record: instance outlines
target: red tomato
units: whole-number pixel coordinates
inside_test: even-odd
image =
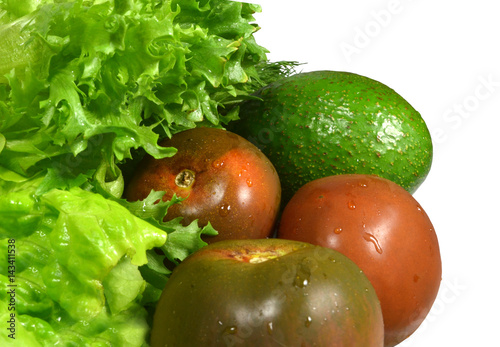
[[[174,147],[179,151],[172,157],[158,160],[148,156],[140,163],[125,191],[125,198],[131,201],[141,200],[147,197],[151,190],[166,192],[164,200],[170,200],[174,194],[187,199],[181,203],[171,206],[165,219],[169,220],[181,216],[186,226],[197,218],[201,227],[209,222],[220,234],[214,237],[205,237],[205,241],[212,242],[227,239],[251,239],[268,237],[273,231],[280,203],[281,191],[279,179],[275,169],[268,159],[251,143],[238,135],[225,130],[210,128],[197,128],[176,134],[171,138],[159,143],[163,146]]]
[[[315,180],[303,186],[294,196],[284,209],[277,237],[313,243],[339,251],[355,262],[364,272],[374,286],[381,303],[385,328],[385,346],[394,346],[412,334],[422,322],[430,310],[435,299],[440,285],[442,269],[438,240],[429,217],[415,199],[406,190],[389,180],[367,175],[338,175]]]

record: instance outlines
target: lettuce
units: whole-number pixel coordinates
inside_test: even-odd
[[[148,328],[145,318],[147,314],[137,299],[144,292],[146,284],[137,267],[147,262],[146,250],[165,244],[167,234],[144,220],[133,215],[121,204],[77,187],[67,190],[54,189],[40,197],[36,197],[36,182],[30,187],[24,186],[22,190],[6,189],[5,184],[0,199],[1,212],[0,245],[0,297],[2,302],[8,302],[7,239],[15,239],[16,250],[14,282],[17,286],[15,309],[18,327],[25,331],[17,331],[17,344],[29,346],[26,341],[37,341],[42,345],[89,345],[93,343],[115,345],[143,345]],[[0,313],[4,318],[8,314],[6,305],[2,305]],[[0,337],[6,345],[10,339],[3,333]],[[11,216],[23,216],[20,220]]]
[[[160,158],[174,155],[177,149],[158,146],[159,139],[196,126],[222,127],[238,118],[238,103],[263,85],[284,74],[281,65],[267,62],[265,49],[256,43],[253,35],[258,28],[252,15],[261,9],[256,5],[223,0],[21,0],[0,2],[0,297],[1,345],[42,346],[147,346],[152,312],[170,272],[165,263],[173,266],[204,245],[201,234],[217,234],[211,226],[199,227],[196,221],[184,227],[179,219],[163,222],[167,208],[181,199],[157,203],[163,192],[152,192],[146,200],[132,203],[121,199],[128,174],[145,153]],[[15,339],[9,337],[6,328],[13,313],[15,317]],[[11,243],[15,241],[15,259],[8,256]],[[15,283],[15,299],[8,293]]]
[[[250,81],[259,81],[257,66],[265,60],[266,50],[256,44],[252,35],[258,28],[249,22],[259,8],[255,5],[220,0],[208,1],[155,1],[151,0],[117,1],[77,1],[71,2],[42,1],[35,11],[16,18],[15,14],[25,12],[26,2],[3,2],[0,14],[12,20],[0,26],[0,129],[3,137],[1,172],[29,176],[49,170],[39,194],[54,188],[69,188],[81,185],[96,174],[97,167],[105,168],[107,180],[120,179],[120,171],[116,163],[132,157],[132,150],[141,149],[157,158],[174,155],[176,149],[159,147],[158,138],[201,125],[221,127],[238,116],[233,112],[220,112],[240,98],[253,92]],[[117,190],[110,192],[117,197],[121,191]]]

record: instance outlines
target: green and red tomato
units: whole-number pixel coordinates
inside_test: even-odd
[[[296,241],[273,239],[254,240],[229,240],[213,243],[196,252],[175,268],[164,289],[156,308],[151,335],[151,346],[320,346],[324,347],[345,346],[383,347],[383,320],[379,300],[371,283],[355,263],[339,252],[326,248]]]

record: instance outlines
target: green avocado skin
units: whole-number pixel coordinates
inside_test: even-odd
[[[284,203],[302,186],[312,180],[331,175],[355,173],[374,174],[393,181],[413,194],[430,172],[433,151],[430,133],[420,114],[404,99],[392,89],[377,81],[354,73],[331,71],[315,71],[296,74],[266,86],[255,94],[258,99],[246,101],[240,107],[240,120],[233,122],[228,129],[250,140],[268,157],[277,169],[282,185]]]

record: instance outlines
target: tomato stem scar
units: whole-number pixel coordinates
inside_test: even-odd
[[[180,172],[176,175],[175,182],[178,187],[184,188],[188,188],[192,185],[195,180],[195,172],[191,170],[187,169],[185,169]]]

